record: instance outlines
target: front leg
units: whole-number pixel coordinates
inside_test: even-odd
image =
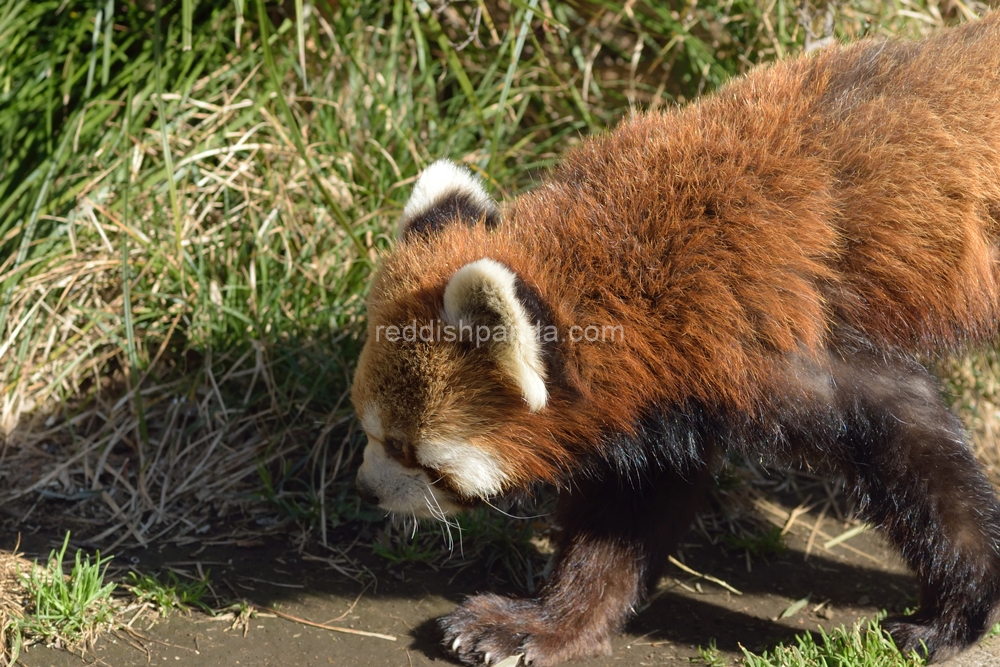
[[[653,583],[657,581],[667,558],[688,528],[709,477],[706,465],[680,473],[673,471],[649,471],[626,480],[610,472],[604,479],[583,481],[560,499],[559,517],[562,528],[556,563],[551,579],[537,598],[519,599],[487,594],[470,597],[455,611],[439,620],[444,633],[444,646],[466,665],[491,664],[511,655],[523,653],[525,663],[540,667],[557,664],[571,659],[611,654],[610,638],[621,630]]]

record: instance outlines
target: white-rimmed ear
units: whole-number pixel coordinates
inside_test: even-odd
[[[545,382],[546,373],[536,323],[531,322],[526,308],[517,295],[517,276],[503,264],[490,259],[482,259],[466,265],[457,271],[447,285],[444,295],[444,320],[458,329],[461,340],[462,327],[469,327],[472,340],[487,347],[499,367],[517,383],[531,411],[536,412],[545,407],[548,397]],[[481,327],[488,328],[487,341],[480,335]]]
[[[422,172],[416,183],[398,224],[397,237],[401,239],[415,233],[433,232],[453,222],[461,221],[473,225],[481,220],[489,227],[496,227],[500,218],[497,206],[489,196],[480,181],[467,168],[459,166],[447,160],[438,160]]]

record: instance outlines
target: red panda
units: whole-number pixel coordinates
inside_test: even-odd
[[[611,651],[609,640],[633,614],[690,522],[716,455],[729,450],[763,460],[836,470],[846,479],[863,519],[882,530],[921,582],[918,612],[882,622],[900,648],[940,660],[978,641],[996,618],[1000,592],[1000,504],[968,446],[963,426],[942,401],[939,385],[920,360],[995,338],[1000,308],[1000,14],[920,41],[868,41],[762,67],[685,108],[637,115],[574,149],[541,185],[498,208],[469,171],[443,161],[423,172],[401,217],[398,244],[384,257],[369,294],[367,338],[353,383],[353,401],[368,441],[356,482],[362,497],[395,513],[441,518],[482,500],[518,494],[542,482],[559,487],[561,536],[551,580],[535,599],[474,595],[441,621],[446,649],[466,664],[490,663],[521,652],[529,664],[546,665]]]

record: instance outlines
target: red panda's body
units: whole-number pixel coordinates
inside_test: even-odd
[[[918,42],[868,42],[758,69],[706,99],[670,113],[641,115],[574,150],[544,184],[497,210],[469,182],[424,183],[404,214],[403,242],[386,258],[370,295],[370,336],[355,381],[354,400],[372,442],[358,486],[390,509],[408,512],[423,492],[430,515],[547,481],[563,488],[561,557],[547,591],[535,601],[478,595],[442,621],[449,647],[468,662],[522,652],[539,665],[607,650],[607,637],[623,623],[685,528],[714,453],[731,447],[767,459],[834,465],[849,480],[865,519],[883,529],[921,579],[923,600],[917,616],[888,623],[898,643],[941,657],[972,643],[986,630],[1000,600],[1000,506],[965,444],[962,427],[939,399],[935,382],[915,359],[995,338],[1000,308],[1000,21],[997,16]],[[386,326],[444,324],[500,327],[514,335],[503,341],[386,340]],[[556,334],[530,341],[524,322]]]

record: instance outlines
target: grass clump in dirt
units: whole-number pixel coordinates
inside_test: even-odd
[[[439,536],[429,530],[425,532],[415,533],[404,530],[402,534],[387,528],[381,532],[372,545],[373,553],[394,566],[409,563],[432,563],[440,561],[442,557],[442,546]],[[429,522],[426,527],[431,528]]]
[[[814,633],[804,633],[796,636],[794,646],[782,644],[758,655],[742,647],[744,658],[743,664],[747,667],[918,667],[926,663],[914,653],[908,656],[901,654],[887,633],[882,630],[879,623],[884,617],[884,612],[874,619],[855,623],[851,628],[841,625],[828,632],[821,627]]]
[[[36,565],[22,576],[22,582],[29,594],[31,603],[24,617],[18,622],[20,634],[34,641],[53,642],[70,646],[91,640],[101,628],[112,623],[115,609],[111,596],[117,585],[104,582],[109,558],[101,558],[99,551],[93,561],[79,550],[76,551],[72,569],[68,575],[63,572],[70,536],[67,532],[61,549],[52,551],[45,567]]]
[[[692,658],[690,662],[700,662],[707,667],[727,667],[728,661],[721,653],[717,647],[715,639],[711,639],[707,647],[698,646],[698,658]]]
[[[764,532],[748,536],[725,535],[725,544],[731,548],[748,552],[752,556],[770,556],[782,554],[787,548],[784,539],[784,535],[781,527],[772,527]]]
[[[128,572],[128,581],[125,585],[135,597],[137,602],[151,604],[163,617],[173,610],[188,612],[193,607],[210,614],[214,611],[205,601],[210,592],[209,572],[206,571],[202,577],[188,581],[182,581],[174,571],[167,571],[165,577]]]

